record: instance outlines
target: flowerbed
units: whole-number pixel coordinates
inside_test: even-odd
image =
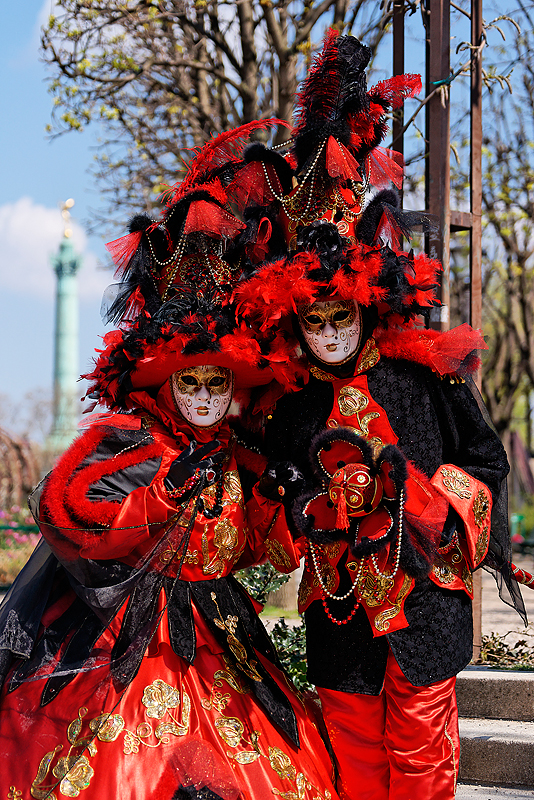
[[[26,562],[40,539],[40,533],[29,512],[18,506],[13,506],[7,510],[0,510],[0,584],[5,586],[11,584]]]

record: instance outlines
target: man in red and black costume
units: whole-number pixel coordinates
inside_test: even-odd
[[[272,460],[292,462],[307,478],[307,490],[294,504],[294,520],[309,542],[298,602],[306,620],[308,677],[317,686],[338,766],[340,797],[361,800],[453,799],[460,755],[454,678],[472,656],[472,571],[483,565],[499,571],[517,609],[524,614],[521,598],[510,576],[510,546],[506,523],[504,484],[509,467],[502,444],[486,419],[471,376],[480,364],[476,350],[486,347],[481,335],[466,325],[444,334],[429,330],[420,323],[435,301],[439,264],[422,255],[402,253],[397,242],[416,219],[398,210],[393,191],[380,191],[361,213],[361,197],[368,182],[378,188],[395,175],[394,158],[377,146],[385,131],[383,112],[414,90],[413,76],[380,85],[366,94],[364,70],[370,53],[354,39],[329,37],[304,87],[293,148],[297,185],[281,202],[291,256],[265,265],[236,292],[240,312],[266,337],[280,327],[293,332],[308,372],[303,389],[283,397],[266,414],[265,442]]]
[[[469,663],[472,653],[472,571],[484,563],[507,574],[510,554],[501,490],[509,467],[501,442],[484,418],[470,374],[479,362],[472,350],[484,340],[466,325],[445,335],[400,323],[401,316],[378,317],[378,301],[365,305],[353,300],[366,258],[328,268],[325,248],[320,257],[309,249],[301,256],[317,267],[305,276],[313,286],[310,302],[298,305],[292,321],[307,359],[310,377],[302,390],[282,397],[267,416],[265,439],[271,459],[293,462],[307,478],[309,489],[294,505],[295,522],[310,540],[298,600],[306,619],[308,678],[317,686],[338,764],[341,796],[348,798],[454,798],[459,759],[458,723],[454,690],[456,674]],[[424,309],[409,301],[409,282],[403,278],[397,298],[392,289],[386,299],[392,306],[404,295],[405,315]],[[400,257],[382,258],[377,283],[385,285]],[[426,261],[404,259],[419,278]],[[335,227],[321,223],[322,243],[329,235],[336,241]],[[298,254],[287,266],[294,274],[304,268]],[[319,226],[311,226],[300,239],[310,243]],[[334,347],[335,338],[351,342],[345,358],[342,345]],[[523,608],[513,583],[508,581],[517,607]],[[328,343],[323,351],[314,341],[322,333]],[[340,293],[340,271],[344,272],[346,296]],[[269,285],[274,288],[276,265],[272,265]],[[292,298],[284,296],[288,317]]]

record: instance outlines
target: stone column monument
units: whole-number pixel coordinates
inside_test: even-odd
[[[57,256],[53,257],[52,264],[57,277],[54,361],[54,389],[52,430],[47,442],[47,449],[53,454],[58,454],[67,448],[77,433],[78,403],[79,387],[77,383],[79,375],[78,354],[78,333],[79,329],[78,308],[77,273],[83,260],[75,254],[71,239],[70,216],[69,210],[74,204],[74,200],[68,199],[61,207],[65,225],[64,234]]]

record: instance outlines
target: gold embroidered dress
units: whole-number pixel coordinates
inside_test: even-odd
[[[44,538],[28,568],[33,577],[29,585],[24,574],[7,601],[7,634],[14,652],[29,656],[13,660],[0,700],[0,796],[42,800],[68,797],[176,800],[184,798],[272,800],[273,796],[310,800],[335,798],[329,758],[309,712],[276,664],[277,658],[249,597],[230,574],[236,566],[253,561],[261,541],[279,557],[289,536],[280,506],[260,498],[244,502],[232,433],[226,423],[201,435],[205,440],[216,435],[226,459],[220,483],[209,485],[185,501],[168,497],[162,476],[192,435],[187,425],[176,421],[147,399],[148,413],[104,415],[75,441],[43,485],[39,510]]]

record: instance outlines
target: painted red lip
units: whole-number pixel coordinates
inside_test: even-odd
[[[197,414],[201,416],[206,416],[210,413],[208,408],[204,406],[201,406],[196,409]]]

